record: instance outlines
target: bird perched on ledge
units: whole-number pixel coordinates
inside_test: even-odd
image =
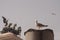
[[[2,15],[3,20],[3,24],[4,22],[6,27],[8,24],[8,20],[3,16]]]
[[[3,16],[2,15],[3,21],[3,22],[5,25],[3,26],[6,26],[2,29],[1,33],[5,33],[10,32],[16,35],[20,35],[21,33],[21,26],[17,28],[19,29],[16,30],[17,24],[14,24],[13,28],[12,26],[11,28],[12,24],[13,23],[8,23],[8,20]]]
[[[37,19],[36,22],[36,26],[40,28],[39,29],[42,27],[47,27],[49,25],[44,25],[40,23],[38,23]]]

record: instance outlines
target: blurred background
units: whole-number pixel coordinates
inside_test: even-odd
[[[24,36],[24,32],[30,28],[36,29],[36,26],[35,21],[38,20],[38,22],[45,24],[49,25],[48,26],[47,28],[53,29],[54,33],[54,39],[56,40],[60,40],[59,36],[60,38],[60,31],[59,33],[60,28],[59,30],[60,26],[60,20],[59,22],[60,18],[60,10],[59,12],[60,8],[60,0],[0,0],[0,32],[4,26],[2,19],[3,21],[2,16],[3,16],[7,18],[9,22],[10,24],[10,22],[14,24],[17,23],[18,26],[17,27],[21,26],[22,27],[21,38],[25,39],[23,38],[26,38]]]

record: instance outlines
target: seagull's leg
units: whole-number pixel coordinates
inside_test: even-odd
[[[40,26],[39,29],[40,31]]]
[[[42,27],[39,27],[39,31],[41,28]]]
[[[38,30],[40,30],[40,26],[38,26]]]

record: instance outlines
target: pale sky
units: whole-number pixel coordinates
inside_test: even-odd
[[[60,11],[59,12],[60,9],[60,0],[0,0],[0,31],[4,26],[4,25],[2,21],[2,17],[1,19],[2,16],[6,17],[9,21],[10,22],[14,23],[12,24],[17,23],[19,27],[20,25],[22,28],[22,35],[21,35],[24,40],[24,32],[30,28],[35,28],[36,30],[35,20],[37,20],[42,23],[44,24],[48,24],[48,28],[52,29],[54,32],[54,39],[56,40],[60,40],[60,31],[59,33],[60,29],[60,20],[59,22],[60,18],[60,13],[59,15]],[[52,13],[55,13],[57,15],[52,15]]]

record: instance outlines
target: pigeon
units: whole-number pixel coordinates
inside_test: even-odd
[[[7,19],[3,16],[2,15],[3,20],[3,24],[4,22],[6,27],[8,24],[8,20],[5,20]]]
[[[18,25],[16,24],[14,24],[13,28],[15,31],[15,27]]]
[[[12,25],[12,23],[9,23],[8,27],[10,28]]]

